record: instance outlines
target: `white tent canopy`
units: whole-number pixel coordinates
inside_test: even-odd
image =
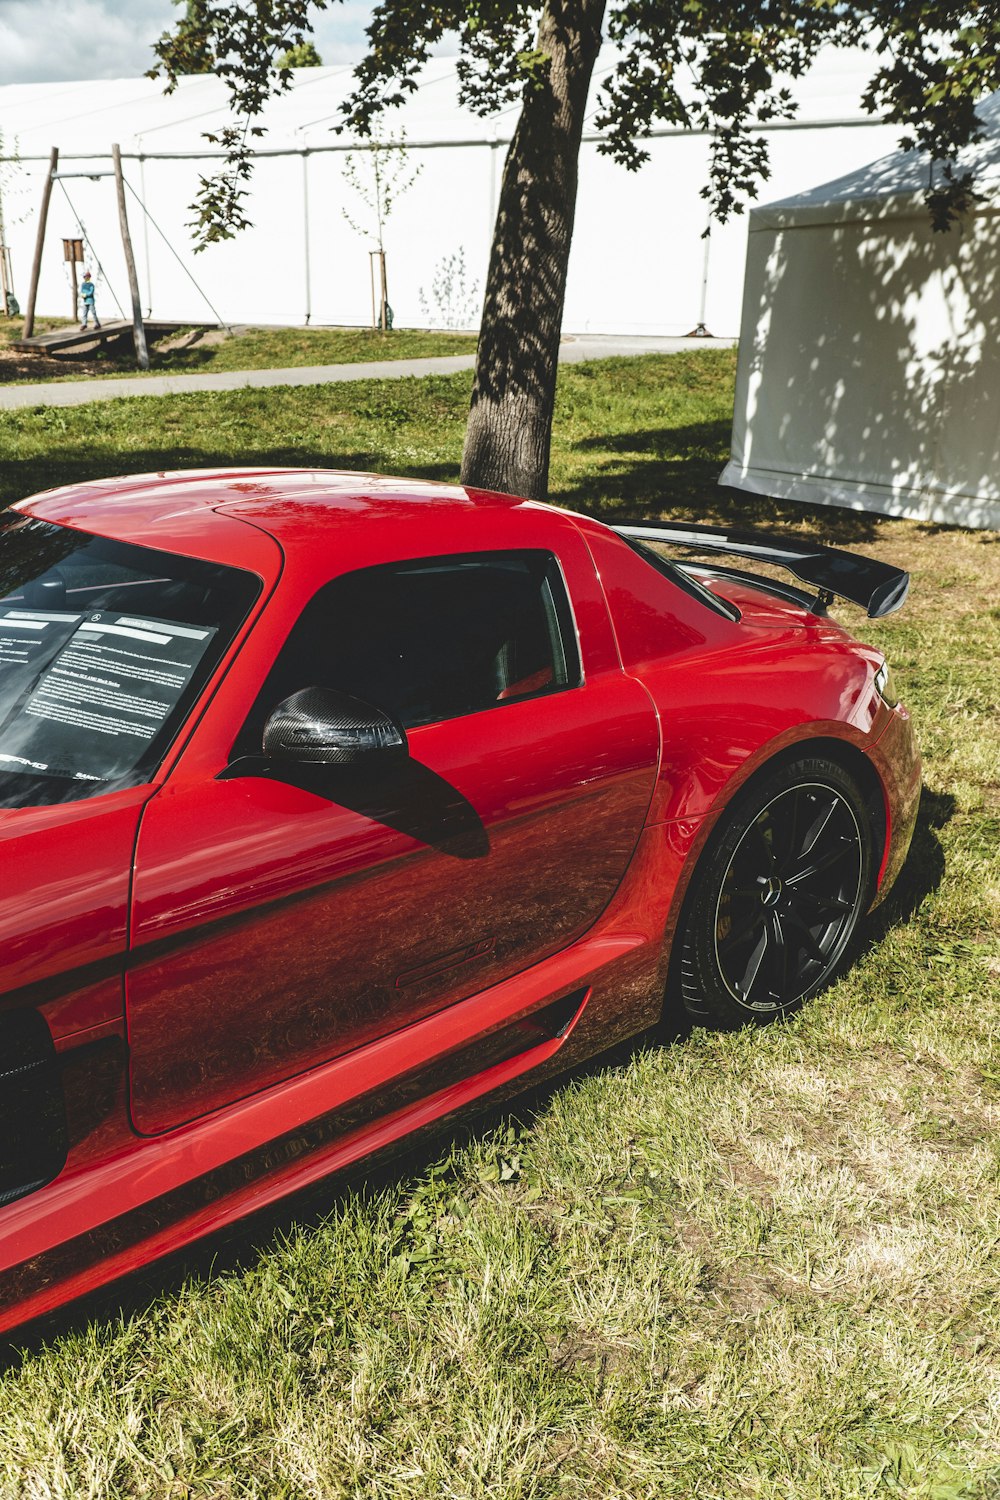
[[[720,482],[754,492],[947,523],[1000,528],[1000,136],[1000,93],[978,106],[984,137],[964,152],[961,167],[975,170],[978,199],[961,224],[947,233],[934,233],[923,194],[939,169],[918,152],[897,152],[833,182],[751,211],[731,460]]]
[[[369,239],[353,231],[342,210],[359,222],[361,207],[344,176],[345,139],[335,134],[339,104],[351,87],[350,67],[297,69],[291,89],[268,103],[247,212],[254,228],[194,256],[188,221],[200,178],[219,166],[203,133],[218,132],[229,121],[225,84],[213,75],[185,77],[170,97],[151,79],[0,86],[0,123],[4,152],[20,156],[21,166],[0,165],[0,180],[17,297],[26,301],[38,210],[51,147],[60,149],[60,171],[107,170],[111,143],[121,144],[142,303],[158,319],[214,320],[213,307],[227,322],[363,324],[370,320]],[[594,102],[584,134],[577,215],[564,318],[566,331],[682,335],[703,320],[714,335],[731,337],[738,329],[747,220],[740,216],[703,239],[708,210],[700,194],[708,175],[710,136],[664,128],[649,140],[650,162],[629,174],[598,152]],[[516,106],[483,121],[458,104],[455,58],[429,62],[405,107],[386,116],[387,135],[405,130],[411,168],[422,169],[412,188],[398,199],[386,230],[390,300],[399,325],[436,326],[477,323],[505,154],[518,115]],[[810,181],[817,153],[843,172],[892,145],[897,132],[863,114],[858,100],[875,63],[869,55],[831,52],[796,88],[799,118],[767,127],[773,162],[772,187],[790,193]],[[55,183],[38,299],[39,314],[66,315],[71,302],[60,239],[79,236],[82,221],[91,254],[100,260],[98,301],[109,316],[129,305],[112,182],[83,176]],[[598,85],[614,63],[614,54],[606,48],[594,75]],[[145,218],[132,191],[146,204],[153,221]]]

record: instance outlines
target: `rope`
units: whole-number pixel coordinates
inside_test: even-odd
[[[183,259],[176,251],[165,233],[156,222],[139,195],[126,179],[125,185],[135,198],[147,219],[165,243],[168,249],[192,283],[198,293],[212,312],[217,322],[231,334],[233,330],[214,306],[208,296],[195,278]]]
[[[122,308],[107,277],[103,267],[90,240],[83,222],[69,197],[62,180],[57,178],[60,187],[73,214],[85,243],[98,269],[100,275],[118,310],[120,318],[124,321],[128,321]]]

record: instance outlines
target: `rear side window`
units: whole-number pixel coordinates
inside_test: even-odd
[[[307,685],[334,688],[375,704],[408,728],[445,720],[577,686],[581,675],[574,626],[564,583],[556,559],[545,551],[524,551],[434,558],[361,570],[338,579],[319,592],[307,606],[275,664],[233,754],[259,754],[265,719],[280,700]]]

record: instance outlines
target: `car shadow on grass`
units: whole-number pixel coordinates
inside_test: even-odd
[[[918,912],[926,898],[939,888],[945,872],[945,858],[938,831],[946,826],[956,811],[956,799],[949,793],[932,791],[924,785],[910,848],[907,858],[894,886],[886,898],[862,923],[857,956],[868,952],[879,944],[893,927],[905,924]]]
[[[352,1168],[333,1175],[189,1247],[161,1259],[0,1338],[0,1374],[11,1371],[47,1345],[94,1322],[109,1325],[146,1314],[158,1300],[178,1295],[186,1284],[250,1272],[291,1234],[317,1228],[353,1194],[372,1195],[384,1190],[401,1191],[410,1179],[421,1179],[433,1161],[497,1131],[513,1127],[517,1133],[529,1129],[554,1096],[575,1080],[622,1069],[641,1051],[684,1043],[694,1029],[690,1021],[670,998],[670,985],[661,1023],[492,1106],[470,1107],[459,1120],[430,1125]],[[954,797],[924,787],[908,858],[890,895],[862,925],[855,958],[873,950],[892,928],[909,921],[943,878],[946,863],[938,834],[957,810]]]
[[[0,1337],[0,1377],[16,1373],[21,1366],[63,1338],[82,1333],[92,1324],[112,1336],[119,1325],[149,1315],[159,1302],[178,1298],[190,1284],[207,1285],[250,1273],[293,1236],[318,1230],[352,1198],[373,1199],[385,1191],[400,1195],[401,1209],[407,1193],[416,1189],[434,1163],[498,1132],[526,1132],[558,1093],[574,1081],[624,1067],[640,1052],[683,1037],[661,1026],[630,1037],[603,1052],[495,1104],[472,1105],[450,1121],[432,1123],[367,1158],[205,1237],[200,1241],[159,1259]]]
[[[670,986],[661,1023],[494,1105],[472,1106],[457,1120],[431,1124],[358,1164],[308,1187],[196,1243],[0,1337],[0,1375],[17,1370],[21,1363],[60,1338],[98,1322],[112,1331],[117,1323],[148,1314],[158,1301],[178,1296],[186,1285],[250,1273],[292,1235],[317,1229],[353,1195],[374,1196],[384,1191],[404,1193],[411,1183],[417,1185],[434,1162],[498,1132],[530,1130],[555,1096],[574,1081],[620,1071],[644,1051],[684,1044],[695,1027],[670,997]],[[953,796],[924,789],[909,855],[891,894],[862,925],[855,959],[875,948],[893,927],[907,923],[942,880],[946,862],[937,832],[947,824],[957,807]]]

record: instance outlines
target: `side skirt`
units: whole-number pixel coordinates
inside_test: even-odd
[[[126,1154],[7,1207],[0,1252],[7,1264],[0,1272],[0,1332],[21,1324],[361,1160],[551,1061],[571,1036],[590,999],[591,984],[579,982],[580,949],[576,949],[575,982],[532,998],[542,979],[523,976],[379,1042],[219,1113],[159,1138],[138,1140]],[[593,942],[594,956],[613,963],[636,947],[635,938]],[[114,1216],[94,1225],[94,1201],[114,1206]],[[557,977],[546,964],[549,985]]]

